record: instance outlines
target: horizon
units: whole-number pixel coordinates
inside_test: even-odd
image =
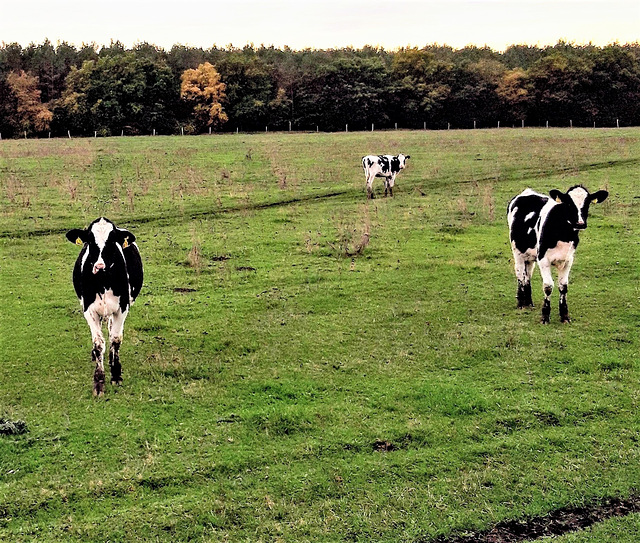
[[[501,54],[514,47],[535,48],[541,50],[562,45],[578,48],[594,47],[600,49],[613,46],[625,47],[630,46],[640,46],[640,39],[626,42],[617,41],[603,44],[587,43],[579,43],[562,39],[558,39],[555,43],[538,44],[522,43],[512,43],[501,49],[496,49],[486,44],[469,44],[458,47],[445,43],[430,43],[422,45],[409,45],[390,48],[379,45],[366,44],[357,47],[349,45],[333,47],[312,47],[296,48],[271,44],[249,42],[241,45],[237,44],[231,44],[221,45],[216,43],[206,46],[179,43],[175,43],[167,47],[148,41],[138,41],[128,44],[118,39],[110,39],[110,43],[84,42],[79,44],[64,40],[58,40],[54,41],[46,37],[39,42],[21,43],[0,41],[0,49],[16,44],[23,49],[41,46],[48,42],[56,49],[62,45],[66,45],[80,50],[86,47],[92,48],[97,52],[119,44],[126,50],[134,50],[140,46],[147,45],[169,54],[174,47],[183,47],[189,49],[215,50],[224,51],[241,50],[248,47],[257,50],[261,49],[290,50],[294,52],[315,51],[336,51],[347,50],[360,51],[369,49],[393,53],[409,49],[423,50],[430,48],[441,48],[456,51],[475,48],[480,49],[488,49],[496,53]]]
[[[168,0],[115,0],[105,9],[76,0],[63,0],[55,5],[43,0],[34,0],[28,11],[13,3],[4,6],[0,27],[0,42],[4,44],[16,43],[25,48],[49,40],[52,44],[65,43],[76,47],[96,45],[105,47],[112,42],[119,42],[129,49],[145,42],[167,51],[176,46],[205,49],[253,46],[300,51],[309,49],[322,50],[376,48],[392,51],[412,47],[423,48],[433,44],[458,50],[467,47],[485,47],[501,52],[514,45],[543,48],[563,42],[580,46],[592,45],[597,47],[638,43],[640,39],[640,3],[635,0],[380,0],[327,0],[323,2],[284,0],[238,0],[232,4],[219,0],[184,0],[179,6]]]

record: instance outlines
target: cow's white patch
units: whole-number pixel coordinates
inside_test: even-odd
[[[549,198],[541,210],[539,217],[536,223],[535,228],[537,239],[537,244],[539,244],[541,236],[541,231],[543,226],[546,222],[549,213],[552,208],[559,204],[553,200],[554,199]]]
[[[535,212],[531,212],[526,215],[524,221],[525,219],[525,223],[526,222],[533,218],[536,214]]]
[[[578,211],[578,224],[584,223],[584,218],[582,212],[588,193],[584,188],[580,187],[576,187],[569,192],[569,195],[574,203]]]
[[[96,294],[96,298],[88,308],[85,314],[89,313],[98,315],[102,319],[109,317],[111,315],[120,311],[120,296],[114,296],[113,291],[110,289],[102,294]]]
[[[573,242],[568,242],[558,241],[555,247],[547,250],[544,256],[543,260],[547,260],[549,264],[559,268],[563,268],[567,262],[571,262],[575,251],[575,246]]]
[[[576,187],[569,192],[569,194],[578,209],[582,209],[586,200],[588,193],[584,188],[580,187]]]
[[[103,218],[93,225],[91,229],[95,239],[95,242],[98,246],[101,252],[104,249],[110,233],[114,230],[114,225]]]

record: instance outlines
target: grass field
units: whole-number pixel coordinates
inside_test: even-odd
[[[640,493],[640,303],[640,130],[508,130],[326,134],[271,134],[0,142],[0,418],[27,421],[27,434],[0,437],[0,541],[353,541],[418,542],[484,529],[505,520],[543,515],[561,507]],[[555,289],[551,325],[538,324],[543,290],[537,270],[533,280],[535,310],[518,311],[505,214],[508,200],[527,186],[543,192],[577,184],[610,190],[610,199],[591,209],[588,231],[583,232],[569,284],[570,325],[559,324]],[[145,265],[145,285],[126,322],[122,354],[124,386],[108,386],[103,399],[92,398],[91,338],[70,280],[78,248],[66,241],[63,233],[103,215],[135,232]],[[397,177],[394,198],[366,200],[360,157],[368,153],[410,153],[409,167]],[[640,520],[637,514],[562,538],[563,542],[637,541]]]

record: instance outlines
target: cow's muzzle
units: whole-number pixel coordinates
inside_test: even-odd
[[[96,274],[100,271],[104,271],[106,266],[104,262],[97,262],[93,267],[93,274]]]

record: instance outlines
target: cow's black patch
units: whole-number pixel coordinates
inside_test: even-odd
[[[549,199],[549,197],[536,194],[531,194],[527,195],[521,195],[514,198],[509,205],[509,210],[515,209],[510,235],[511,241],[515,242],[516,247],[521,253],[525,253],[527,250],[535,248],[537,239],[536,240],[535,226],[540,216],[540,212]]]
[[[548,250],[557,246],[559,242],[572,242],[576,249],[579,243],[579,231],[574,227],[577,220],[578,212],[577,208],[572,202],[563,202],[551,208],[543,225],[541,225],[538,255],[538,260],[542,260]]]
[[[541,322],[544,324],[548,324],[550,321],[550,315],[551,309],[550,300],[547,296],[547,298],[545,298],[543,302],[542,311]]]
[[[385,174],[389,172],[390,171],[390,167],[389,160],[386,156],[382,155],[381,154],[378,158],[378,164],[380,165],[381,171],[381,172]]]
[[[524,283],[518,282],[517,298],[518,308],[520,309],[528,307],[533,307],[534,305],[532,300],[532,296],[531,283]]]

